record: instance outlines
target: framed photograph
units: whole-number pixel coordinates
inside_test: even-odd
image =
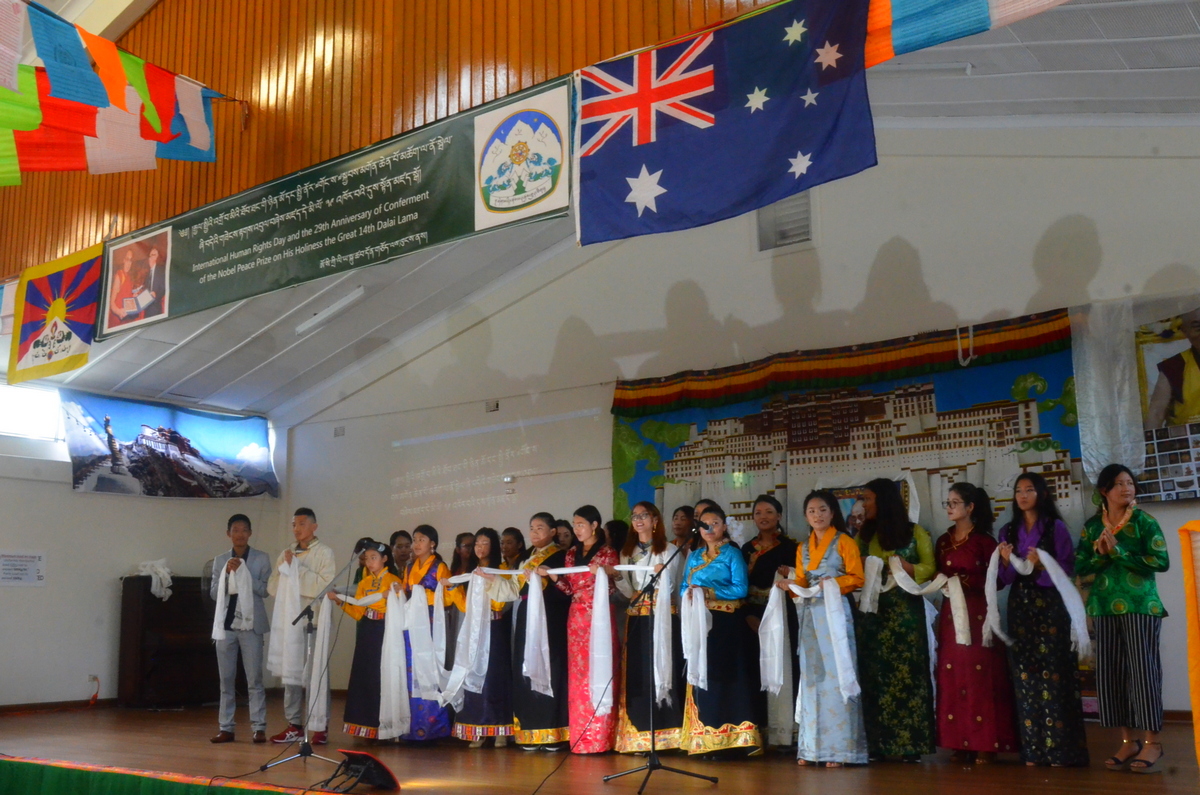
[[[169,316],[171,245],[171,227],[166,227],[136,239],[124,241],[118,246],[107,247],[103,283],[102,307],[100,313],[102,331],[104,335],[137,327]]]

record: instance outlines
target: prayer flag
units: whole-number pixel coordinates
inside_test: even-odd
[[[46,171],[87,171],[87,162],[85,144],[85,137],[77,132],[68,131],[51,126],[45,125],[34,131],[15,131],[14,136],[21,172]]]
[[[865,51],[865,65],[870,68],[896,56],[1004,26],[1061,5],[1067,0],[870,0]]]
[[[50,77],[53,97],[82,103],[98,107],[108,107],[109,100],[103,83],[93,70],[82,41],[75,27],[38,4],[30,2],[28,10],[28,15],[38,56],[42,58]]]
[[[0,0],[0,87],[18,91],[17,69],[21,54],[24,25],[26,16],[25,5],[21,0]]]
[[[174,116],[176,106],[175,79],[174,74],[151,63],[146,63],[144,69],[150,101],[147,106],[153,105],[155,114],[153,122],[148,112],[143,114],[140,124],[142,138],[159,142],[166,143],[177,137],[177,133],[172,133],[170,123]]]
[[[194,125],[189,121],[183,111],[184,95],[178,92],[180,109],[172,121],[172,132],[179,133],[178,137],[167,143],[157,143],[157,158],[196,162],[216,162],[215,137],[212,130],[213,120],[212,99],[222,95],[201,86],[199,94],[203,113],[202,123],[196,133],[203,135],[202,141],[207,145],[204,149],[197,148],[192,129]]]
[[[115,43],[105,38],[93,34],[77,26],[78,31],[96,65],[97,72],[104,86],[111,104],[125,110],[125,88],[127,81],[124,68]]]
[[[0,186],[13,186],[21,184],[19,162],[14,137],[14,133],[11,129],[0,128]]]
[[[99,109],[94,106],[52,96],[51,81],[46,70],[38,67],[36,74],[38,98],[42,114],[42,127],[50,127],[84,136],[95,136],[97,119]]]
[[[153,129],[161,129],[162,122],[152,102],[146,74],[146,62],[142,59],[124,51],[119,51],[119,56],[122,62],[129,86],[135,89],[139,99],[139,106]],[[127,106],[126,110],[132,109]]]
[[[139,170],[152,170],[157,168],[155,142],[143,139],[140,134],[139,123],[141,101],[134,86],[126,87],[126,111],[113,106],[99,110],[96,138],[84,137],[89,173],[100,174]]]
[[[99,292],[103,243],[57,260],[27,269],[20,275],[15,300],[14,329],[7,377],[10,384],[46,377],[79,368],[86,364],[93,338]]]
[[[793,0],[663,46],[585,68],[575,73],[578,99],[576,133],[577,220],[581,244],[695,227],[742,214],[825,182],[849,176],[876,164],[875,142],[863,64],[867,0]]]
[[[186,124],[189,144],[195,148],[207,151],[210,147],[212,122],[211,99],[222,95],[206,88],[201,84],[182,75],[176,75],[175,83],[178,111]]]
[[[18,130],[35,130],[42,124],[42,114],[38,97],[38,87],[36,73],[34,67],[22,64],[18,69],[18,92],[0,86],[0,127]]]

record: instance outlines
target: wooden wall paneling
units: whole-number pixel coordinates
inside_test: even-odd
[[[769,0],[257,0],[161,0],[118,41],[122,47],[162,67],[185,74],[250,105],[249,122],[243,132],[241,107],[233,102],[215,102],[214,121],[218,161],[213,164],[160,161],[156,171],[93,176],[83,173],[29,173],[21,186],[0,190],[0,279],[96,242],[108,233],[112,218],[119,235],[407,130],[625,52],[653,44],[767,4]]]

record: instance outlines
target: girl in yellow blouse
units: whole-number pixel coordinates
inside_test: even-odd
[[[798,762],[801,766],[820,765],[831,768],[868,762],[867,743],[860,697],[844,699],[841,693],[833,643],[823,596],[797,599],[799,632],[797,642],[801,673],[799,685],[801,710],[799,723]],[[837,498],[828,490],[816,490],[807,495],[804,503],[806,519],[810,527],[809,539],[797,548],[794,582],[803,587],[812,587],[829,578],[836,580],[843,598],[848,634],[853,632],[853,614],[849,594],[862,587],[864,580],[862,560],[856,543],[846,532],[846,524]],[[791,596],[786,580],[778,584]],[[849,654],[855,655],[852,642]]]
[[[401,582],[395,571],[391,549],[388,545],[369,539],[363,539],[366,549],[362,556],[365,570],[358,584],[353,601],[340,601],[343,597],[331,592],[327,597],[335,601],[346,613],[357,621],[356,642],[349,683],[344,718],[344,733],[375,740],[378,733],[381,686],[380,666],[388,592]]]

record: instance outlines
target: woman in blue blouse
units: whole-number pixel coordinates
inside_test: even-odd
[[[707,688],[687,686],[680,748],[691,754],[704,754],[712,757],[761,753],[760,727],[766,722],[766,700],[761,690],[757,643],[745,618],[745,600],[749,591],[748,569],[740,550],[727,538],[725,512],[718,506],[711,504],[704,507],[700,516],[702,546],[692,551],[686,561],[680,590],[681,596],[691,588],[701,589],[712,620],[707,639]]]

